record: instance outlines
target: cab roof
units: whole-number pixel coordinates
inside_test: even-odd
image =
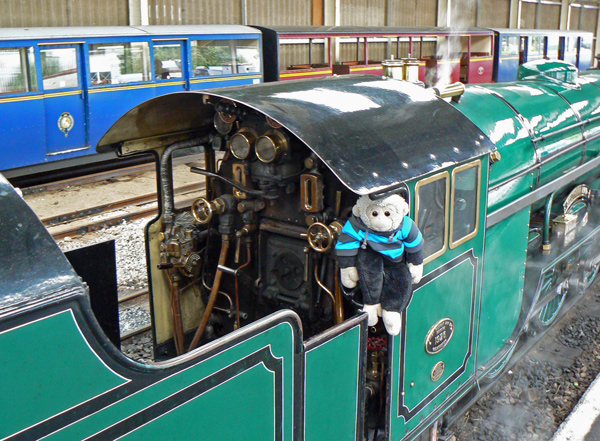
[[[431,90],[413,84],[372,75],[347,75],[343,76],[260,84],[250,86],[213,89],[200,92],[185,92],[159,97],[142,104],[121,118],[100,141],[98,149],[105,152],[109,146],[118,147],[124,141],[192,130],[207,130],[212,127],[213,106],[202,99],[203,95],[213,102],[222,99],[249,107],[280,123],[316,154],[349,189],[359,195],[383,192],[401,185],[406,181],[485,154],[496,149],[487,137],[466,117],[451,105],[433,94]],[[170,118],[163,117],[167,111]]]

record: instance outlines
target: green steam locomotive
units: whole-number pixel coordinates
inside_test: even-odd
[[[146,226],[147,256],[156,364],[146,365],[129,360],[105,337],[92,312],[85,286],[37,220],[5,180],[0,182],[1,220],[5,233],[0,239],[3,283],[0,289],[0,381],[8,399],[2,400],[0,439],[91,440],[121,439],[308,440],[376,440],[451,439],[446,425],[478,396],[481,385],[492,381],[529,340],[552,324],[595,280],[600,262],[598,212],[600,193],[600,74],[581,74],[569,63],[540,61],[521,66],[518,82],[434,89],[378,76],[353,75],[170,94],[143,103],[123,116],[100,141],[99,151],[113,149],[121,156],[152,153],[156,158],[161,214]],[[403,313],[400,334],[389,335],[381,324],[368,327],[360,289],[343,287],[333,249],[359,195],[376,199],[398,193],[406,200],[423,237],[424,273]],[[172,157],[176,151],[202,146],[205,160],[189,166],[206,184],[206,195],[185,208],[174,204]]]

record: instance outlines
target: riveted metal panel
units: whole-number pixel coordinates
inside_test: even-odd
[[[91,26],[128,25],[128,11],[127,0],[106,0],[95,2],[90,2],[86,0],[31,0],[27,1],[19,0],[3,0],[0,4],[0,27],[41,27],[64,26]]]
[[[385,18],[386,0],[346,0],[342,2],[341,9],[341,25],[360,26],[380,26],[385,25]]]
[[[310,0],[296,0],[292,1],[286,0],[247,0],[247,24],[266,26],[275,25],[311,25],[312,4]]]
[[[542,3],[538,6],[541,8],[540,13],[540,22],[538,25],[539,29],[560,29],[560,15],[561,5],[547,4]]]
[[[485,1],[479,2],[479,9],[480,21],[479,26],[486,27],[493,27],[508,28],[510,19],[510,0],[489,0]]]

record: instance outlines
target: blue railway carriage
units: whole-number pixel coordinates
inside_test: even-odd
[[[262,82],[261,33],[255,29],[236,25],[207,25],[203,26],[172,26],[0,29],[0,114],[2,118],[0,153],[0,169],[9,177],[30,173],[29,166],[46,164],[35,171],[74,166],[92,160],[88,155],[95,154],[93,147],[116,120],[133,107],[153,97],[173,92]],[[95,155],[94,161],[106,160],[108,155]]]
[[[566,31],[519,29],[506,29],[494,28],[495,37],[494,82],[516,81],[518,67],[524,63],[541,59],[562,60],[573,64],[582,71],[590,68],[593,60],[592,48],[593,40],[593,33],[582,31]]]

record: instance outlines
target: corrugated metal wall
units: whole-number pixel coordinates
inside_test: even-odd
[[[579,25],[579,29],[587,31],[596,32],[598,23],[598,9],[589,9],[585,8],[587,9],[583,9]]]
[[[181,24],[210,24],[241,23],[242,15],[240,0],[148,0],[149,16],[149,24],[154,25]]]
[[[526,29],[534,29],[535,27],[536,11],[537,3],[527,3],[523,2],[521,5],[521,28]]]
[[[312,5],[311,0],[247,0],[247,23],[259,25],[312,25],[311,21]]]
[[[545,4],[541,3],[538,7],[540,7],[539,21],[537,28],[542,29],[560,29],[560,24],[561,6],[553,4]]]
[[[437,0],[391,0],[388,21],[389,26],[435,26],[437,21]]]
[[[106,0],[91,2],[87,0],[0,0],[0,27],[29,27],[40,26],[44,27],[59,26],[91,26],[128,25],[128,0]]]
[[[508,28],[510,20],[510,0],[484,0],[479,3],[480,11],[479,10],[480,22],[480,26],[485,27],[503,27]]]
[[[477,9],[475,0],[459,0],[457,1],[452,1],[451,6],[451,22],[452,26],[461,27],[470,27],[476,25],[476,15]]]
[[[576,7],[571,7],[570,22],[570,29],[578,29],[587,31],[596,32],[598,17],[598,10],[596,9]]]
[[[220,24],[231,23],[240,24],[243,20],[242,2],[238,0],[149,0],[149,24]],[[311,25],[311,0],[246,0],[246,20],[247,24],[266,25]]]
[[[380,26],[385,25],[386,0],[342,0],[340,8],[340,21],[341,25],[358,26]]]

